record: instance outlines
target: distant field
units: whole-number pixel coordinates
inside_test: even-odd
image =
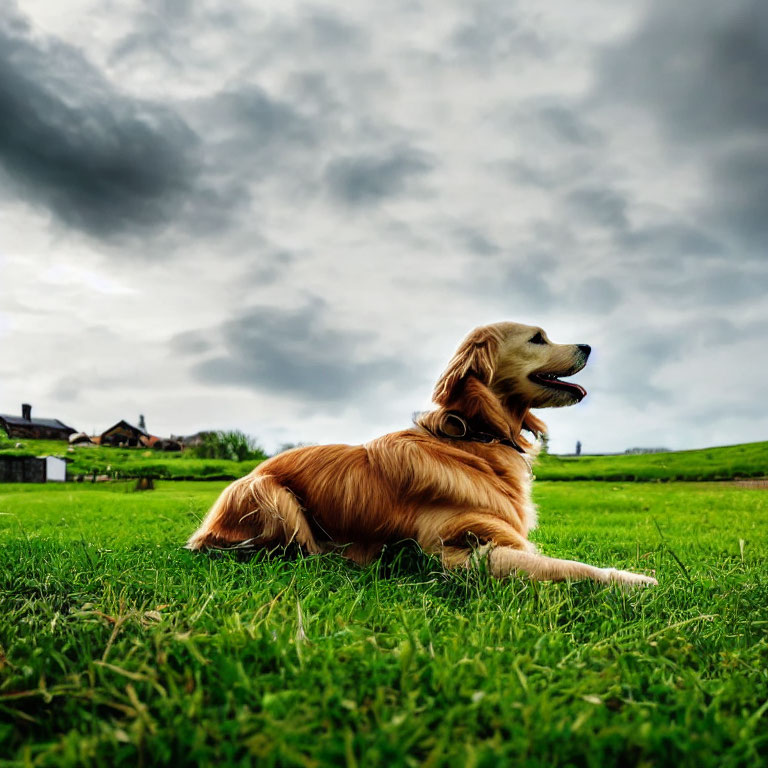
[[[626,481],[719,480],[768,476],[768,441],[732,446],[658,454],[606,456],[542,456],[536,467],[537,478],[544,480],[593,480]],[[183,453],[166,453],[135,448],[129,449],[94,446],[76,446],[72,452],[67,452],[68,444],[57,441],[23,441],[23,449],[15,449],[16,442],[0,437],[0,454],[25,455],[54,454],[72,459],[68,474],[110,474],[117,472],[124,476],[149,476],[168,479],[235,479],[246,474],[257,465],[257,461],[236,462],[223,460],[193,458]]]
[[[768,475],[768,441],[730,446],[655,454],[597,456],[545,456],[537,467],[536,474],[538,478],[550,480],[581,480],[664,481],[680,480],[691,481],[722,480],[738,478],[763,477]]]
[[[197,458],[183,452],[165,452],[142,448],[123,448],[91,445],[75,446],[69,451],[69,444],[61,441],[35,440],[9,440],[2,435],[0,439],[0,455],[54,455],[69,459],[68,474],[71,479],[77,475],[112,475],[117,472],[124,477],[150,476],[156,478],[180,480],[220,480],[235,479],[249,473],[259,462],[254,460],[242,462],[219,459]],[[19,450],[15,446],[20,442],[23,447]]]
[[[332,556],[293,559],[213,557],[187,552],[180,547],[224,483],[160,483],[154,492],[133,493],[129,484],[0,487],[0,766],[223,765],[298,766],[418,766],[579,765],[765,766],[768,754],[768,492],[713,484],[537,483],[541,526],[535,537],[546,553],[657,573],[659,588],[628,593],[591,584],[538,584],[494,581],[482,572],[445,573],[437,561],[406,547],[363,569]]]

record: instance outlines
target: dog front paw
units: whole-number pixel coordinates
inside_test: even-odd
[[[637,587],[658,586],[658,582],[655,578],[648,576],[618,569],[610,568],[606,569],[608,582],[628,587]]]

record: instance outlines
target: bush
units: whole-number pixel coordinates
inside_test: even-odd
[[[208,432],[203,435],[200,443],[187,447],[187,453],[198,458],[223,459],[234,461],[259,460],[267,457],[265,452],[254,438],[238,430],[222,431]]]

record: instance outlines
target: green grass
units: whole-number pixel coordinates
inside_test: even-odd
[[[705,481],[768,476],[768,441],[731,446],[657,454],[604,456],[542,456],[536,465],[536,476],[542,480],[667,481],[674,480]],[[111,474],[115,472],[127,477],[148,476],[174,480],[212,479],[231,480],[243,476],[260,462],[256,461],[239,462],[223,460],[194,458],[185,453],[166,453],[138,448],[121,448],[94,446],[76,446],[68,452],[68,444],[60,441],[22,440],[23,449],[14,448],[18,441],[5,438],[0,433],[0,455],[58,455],[72,460],[68,470],[71,477],[80,474]]]
[[[78,475],[107,475],[112,476],[116,473],[123,477],[151,476],[157,478],[179,480],[233,480],[246,474],[260,463],[257,459],[240,462],[223,459],[195,458],[184,452],[165,452],[142,448],[122,448],[109,446],[77,445],[70,450],[68,442],[51,440],[9,440],[0,430],[0,455],[32,456],[51,455],[67,458],[71,462],[68,467],[68,475],[71,479]],[[22,448],[16,448],[17,443],[21,444]]]
[[[541,479],[556,480],[661,481],[705,481],[768,476],[768,441],[729,446],[654,454],[602,456],[547,456],[538,464],[536,474]]]
[[[336,556],[239,559],[191,554],[180,547],[223,483],[160,483],[155,491],[134,494],[127,485],[0,486],[0,765],[108,765],[193,764],[289,766],[393,766],[604,765],[763,766],[768,754],[768,493],[720,485],[538,483],[541,525],[535,538],[549,554],[640,570],[655,569],[660,587],[628,593],[591,584],[534,584],[523,581],[496,582],[481,571],[445,573],[435,560],[403,546],[368,568],[356,568]]]

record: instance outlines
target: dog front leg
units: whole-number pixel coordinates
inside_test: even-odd
[[[612,568],[601,568],[577,561],[553,558],[512,548],[507,546],[492,548],[488,556],[488,562],[492,575],[499,578],[523,574],[534,580],[551,580],[555,581],[587,579],[606,584],[616,584],[624,586],[649,586],[658,584],[656,578]]]

